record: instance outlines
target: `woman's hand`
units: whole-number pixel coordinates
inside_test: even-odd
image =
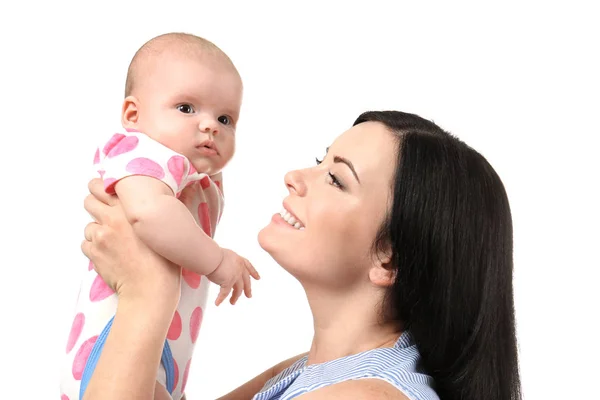
[[[105,193],[102,180],[94,179],[89,184],[90,195],[85,199],[85,208],[92,216],[96,222],[88,224],[85,230],[85,240],[82,244],[82,251],[94,264],[96,271],[118,294],[118,308],[110,331],[98,362],[84,396],[84,400],[124,400],[157,398],[161,395],[170,397],[156,381],[156,374],[160,361],[165,339],[179,298],[181,272],[179,268],[152,251],[139,240],[127,220],[117,198]]]
[[[119,296],[119,302],[130,299],[146,301],[159,300],[168,304],[173,303],[173,310],[179,299],[181,269],[164,258],[152,251],[142,242],[138,238],[127,220],[117,197],[106,193],[101,179],[93,179],[88,186],[90,193],[86,198],[84,204],[85,208],[95,221],[87,225],[85,229],[85,239],[81,246],[83,252],[93,263],[96,271]]]

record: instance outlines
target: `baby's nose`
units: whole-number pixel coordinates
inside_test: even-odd
[[[199,126],[199,130],[203,132],[215,135],[218,133],[218,122],[215,120],[211,118],[205,118],[200,122]]]

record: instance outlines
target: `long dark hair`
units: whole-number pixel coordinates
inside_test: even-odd
[[[483,156],[432,122],[413,114],[394,111],[364,112],[353,125],[369,121],[381,122],[394,134],[398,145],[396,173],[392,183],[393,201],[387,217],[374,244],[377,249],[391,249],[395,281],[388,291],[383,308],[384,317],[400,323],[403,329],[410,331],[421,354],[423,370],[434,378],[437,392],[442,400],[512,400],[521,398],[513,299],[513,253],[512,219],[508,200],[502,181]]]

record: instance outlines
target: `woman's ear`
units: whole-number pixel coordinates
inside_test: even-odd
[[[137,125],[139,117],[139,101],[133,96],[129,96],[124,99],[122,110],[122,115],[121,120],[123,128],[128,128],[133,129],[137,128]]]
[[[370,280],[374,285],[382,287],[386,287],[390,286],[394,283],[395,277],[395,272],[394,268],[392,264],[392,252],[390,248],[383,251],[379,251],[376,257],[376,262],[372,267],[369,272],[369,276]]]

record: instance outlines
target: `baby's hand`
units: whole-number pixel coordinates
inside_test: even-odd
[[[227,297],[233,288],[233,293],[230,300],[231,305],[236,303],[243,291],[249,299],[251,296],[251,283],[250,276],[257,280],[260,279],[259,274],[248,260],[240,256],[234,252],[228,249],[223,249],[223,258],[220,264],[212,273],[207,275],[208,279],[221,287],[215,303],[218,307]]]

